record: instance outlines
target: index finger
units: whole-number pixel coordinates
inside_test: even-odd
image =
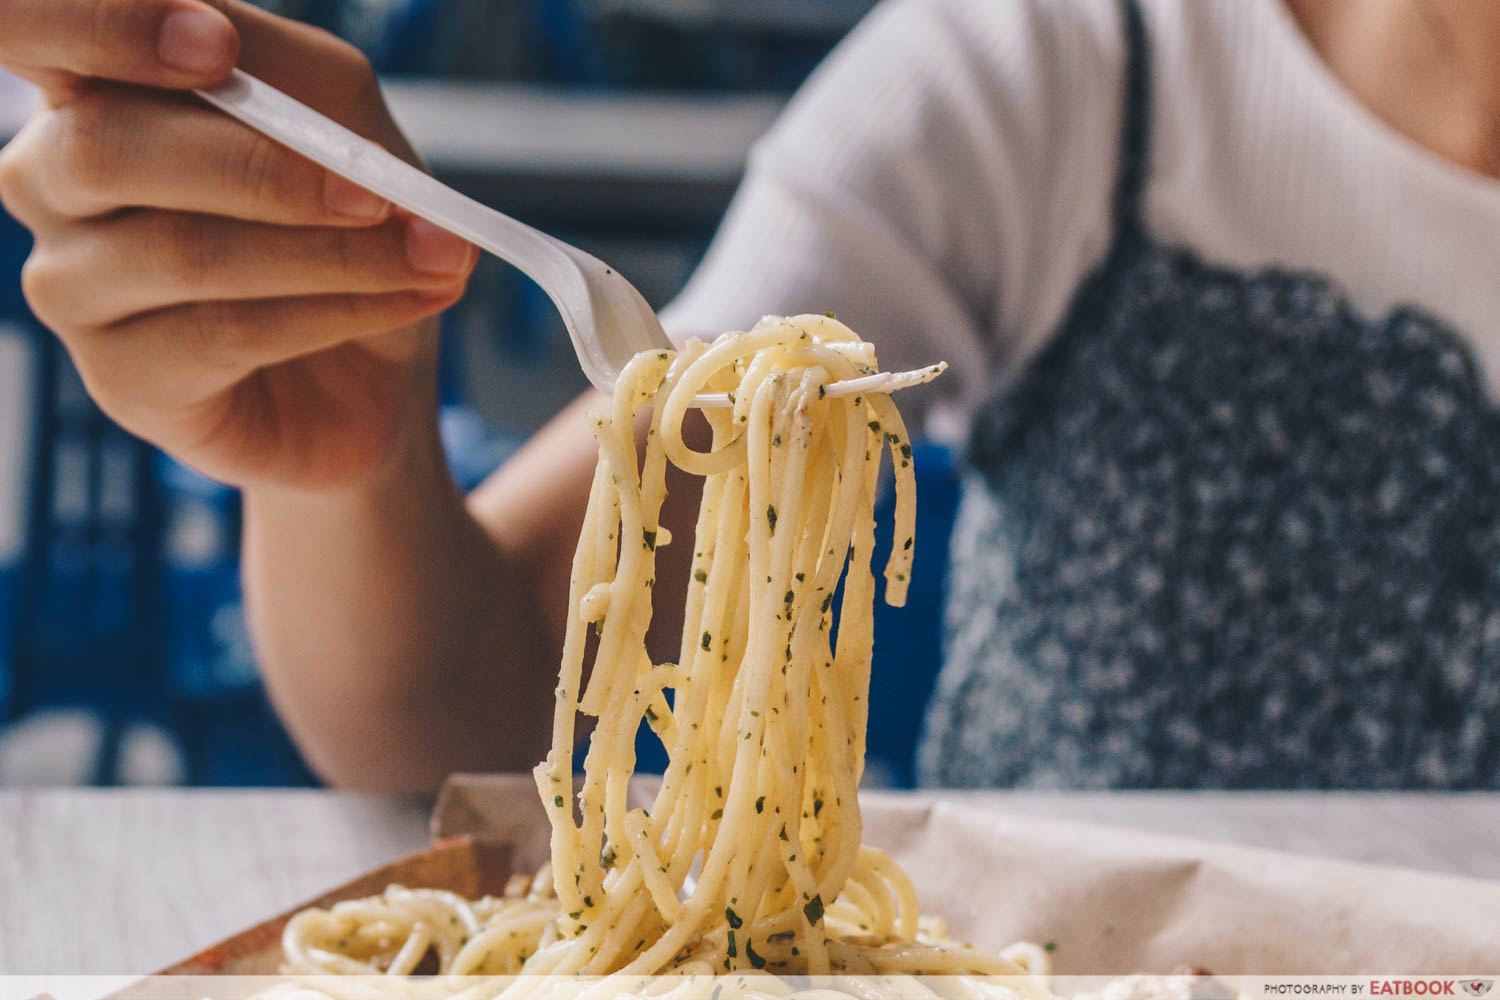
[[[148,86],[183,89],[210,85],[222,79],[234,65],[238,54],[238,35],[230,19],[210,5],[196,0],[5,0],[0,3],[0,64],[41,86],[52,104],[66,99],[87,78],[101,78]]]

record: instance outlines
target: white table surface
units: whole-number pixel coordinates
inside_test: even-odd
[[[425,843],[427,803],[317,791],[41,791],[0,791],[0,973],[137,974],[152,971]],[[1500,795],[1377,795],[1282,793],[983,793],[1012,810],[1356,860],[1500,879]]]

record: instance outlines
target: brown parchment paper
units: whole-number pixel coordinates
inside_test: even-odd
[[[1493,974],[1500,970],[1500,882],[1336,861],[1009,813],[983,802],[880,793],[863,795],[865,841],[892,854],[916,882],[923,910],[946,920],[954,937],[997,948],[1017,939],[1055,942],[1054,961],[1059,974],[1164,973],[1186,964],[1228,975]],[[465,835],[506,844],[519,871],[532,870],[547,858],[548,829],[535,785],[529,776],[457,776],[446,785],[433,815],[433,834],[440,838]],[[632,795],[645,805],[655,785],[643,780],[632,785]]]

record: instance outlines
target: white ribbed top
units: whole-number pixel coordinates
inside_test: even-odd
[[[903,397],[903,407],[944,417],[933,430],[954,432],[967,413],[1051,337],[1083,276],[1102,257],[1110,237],[1110,194],[1118,167],[1124,44],[1118,0],[887,0],[828,59],[753,153],[745,180],[703,265],[664,319],[674,334],[709,334],[747,326],[762,314],[832,310],[880,347],[883,365],[894,369],[948,359],[953,374]],[[1373,316],[1399,306],[1421,306],[1466,335],[1492,387],[1500,384],[1500,182],[1441,160],[1364,109],[1321,62],[1279,0],[1142,0],[1151,47],[1154,120],[1145,222],[1155,237],[1190,247],[1208,261],[1243,269],[1277,267],[1318,272],[1343,288],[1357,309]]]

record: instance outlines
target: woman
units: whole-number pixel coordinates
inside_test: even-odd
[[[676,336],[744,327],[762,313],[835,308],[897,368],[947,358],[955,373],[902,403],[968,431],[972,464],[955,542],[950,644],[922,758],[927,780],[948,784],[1500,788],[1500,739],[1484,723],[1500,706],[1500,439],[1487,384],[1499,368],[1500,10],[1486,0],[1050,0],[891,0],[837,50],[754,154],[745,183],[702,269],[663,321]],[[24,281],[34,311],[63,337],[97,400],[117,421],[246,494],[246,587],[264,671],[273,696],[313,765],[334,782],[389,788],[427,787],[453,769],[529,766],[543,747],[571,551],[594,454],[578,402],[471,498],[453,491],[435,434],[435,315],[460,295],[475,253],[174,92],[220,79],[235,63],[409,157],[362,59],[329,37],[226,0],[12,0],[0,8],[0,61],[43,86],[48,105],[0,157],[0,197],[38,238]],[[690,484],[677,482],[665,522],[684,538],[696,503]],[[663,551],[663,578],[684,573],[681,546]]]

